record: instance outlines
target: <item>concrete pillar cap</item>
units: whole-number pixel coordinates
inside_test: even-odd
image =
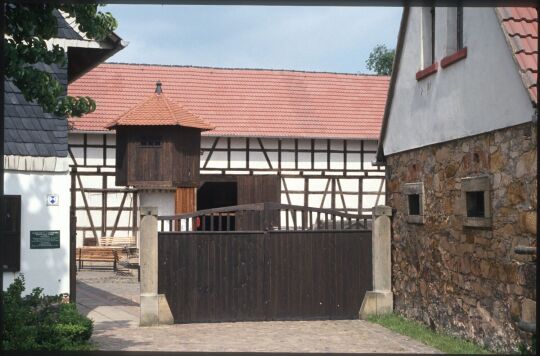
[[[380,205],[373,207],[372,212],[373,216],[376,217],[385,215],[388,216],[392,216],[392,208],[388,206]]]
[[[151,215],[156,216],[158,215],[158,208],[156,207],[141,207],[140,210],[140,215],[143,216]]]

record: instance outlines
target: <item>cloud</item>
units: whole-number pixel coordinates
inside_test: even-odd
[[[308,70],[348,72],[366,72],[365,62],[372,48],[379,43],[395,47],[402,8],[332,7],[274,7],[252,6],[193,6],[171,5],[111,5],[106,7],[118,19],[120,36],[130,42],[129,46],[110,59],[110,61],[163,64]]]

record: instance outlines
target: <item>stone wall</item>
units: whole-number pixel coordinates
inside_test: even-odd
[[[515,350],[521,342],[530,342],[530,335],[517,329],[517,322],[528,314],[536,298],[536,267],[533,257],[514,254],[515,245],[536,246],[537,173],[536,158],[537,137],[535,124],[529,123],[480,135],[387,156],[387,203],[394,209],[392,247],[392,280],[396,311],[410,318],[419,320],[437,330],[446,330],[477,342],[495,350]],[[461,178],[489,174],[491,187],[492,226],[488,228],[463,227],[464,215],[461,187]],[[407,223],[407,197],[403,192],[404,183],[424,182],[424,224]]]

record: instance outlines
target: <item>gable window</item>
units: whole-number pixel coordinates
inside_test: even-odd
[[[456,42],[457,47],[456,50],[464,49],[463,48],[463,7],[459,5],[456,9],[456,37],[457,35]]]
[[[431,36],[430,41],[431,39],[431,45],[430,64],[436,63],[435,62],[435,7],[431,7],[430,11],[430,15],[431,21],[430,20],[431,32]]]
[[[417,182],[415,183],[406,183],[403,188],[403,192],[406,197],[407,205],[407,210],[406,219],[408,223],[424,224],[424,188],[422,182]]]
[[[444,68],[462,59],[467,57],[467,49],[464,45],[463,14],[463,9],[462,5],[457,7],[447,7],[446,47],[445,45],[445,57],[441,59],[440,64],[442,68]]]
[[[157,147],[161,146],[161,139],[160,137],[150,136],[145,136],[140,139],[140,146],[145,147]]]
[[[437,72],[438,70],[438,65],[435,54],[436,47],[435,12],[435,7],[424,7],[422,10],[422,16],[420,24],[421,40],[421,69],[416,74],[416,80],[421,80]]]
[[[421,26],[422,46],[422,68],[426,68],[430,66],[435,63],[435,7],[426,7],[422,9],[422,22]]]
[[[463,225],[469,227],[491,227],[491,221],[490,190],[490,181],[489,176],[483,176],[463,178],[461,182],[462,198],[462,213],[464,217]]]
[[[5,195],[5,207],[4,214],[1,218],[1,227],[3,231],[3,238],[0,242],[0,252],[2,255],[2,266],[0,266],[0,270],[4,271],[15,272],[20,270],[20,250],[21,228],[21,196],[17,195]]]

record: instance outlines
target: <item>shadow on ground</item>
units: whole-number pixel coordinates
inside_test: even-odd
[[[97,287],[89,283],[81,281],[77,281],[77,304],[81,304],[88,307],[89,306],[138,306],[140,305],[131,299],[130,299]],[[106,282],[102,285],[110,284],[114,284],[111,282]]]

